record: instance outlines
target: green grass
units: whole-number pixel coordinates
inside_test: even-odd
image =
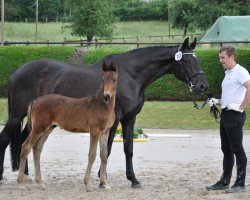
[[[161,128],[172,129],[170,128],[179,129],[218,129],[219,125],[210,115],[210,108],[206,105],[202,110],[198,110],[193,107],[193,102],[160,102],[156,101],[150,102],[148,100],[145,104],[141,112],[137,115],[136,128]],[[7,117],[7,99],[0,99],[0,124],[5,124]],[[250,129],[250,123],[247,119],[245,124],[244,129]],[[247,113],[249,119],[250,113],[250,107],[248,107]]]
[[[0,123],[1,125],[5,123],[6,123],[7,119],[8,112],[7,105],[7,99],[0,98]]]
[[[169,32],[168,29],[168,23],[165,21],[144,21],[146,22],[140,21],[142,22],[119,22],[115,24],[116,30],[115,28],[114,38],[124,37],[139,36],[167,36]],[[4,25],[4,41],[35,41],[35,23],[20,23],[6,22]],[[81,38],[74,36],[72,36],[69,29],[62,31],[62,23],[58,22],[59,23],[50,23],[38,23],[38,41],[47,41],[45,40],[54,41],[61,41],[65,38],[68,40],[78,40]],[[183,34],[183,30],[171,29],[171,34]],[[161,38],[152,38],[152,42],[155,41],[163,41]],[[170,40],[177,42],[178,40],[182,41],[184,39],[181,37],[178,39]],[[168,38],[164,38],[164,41],[168,41]],[[141,43],[146,39],[140,39]],[[132,40],[128,40],[128,42],[132,41]],[[83,37],[82,39],[87,39]],[[148,43],[150,41],[147,39]]]

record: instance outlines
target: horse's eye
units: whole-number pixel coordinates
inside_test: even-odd
[[[116,81],[116,79],[113,79],[113,85]]]

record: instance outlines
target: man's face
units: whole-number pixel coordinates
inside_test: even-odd
[[[228,56],[226,51],[222,51],[219,55],[219,61],[222,65],[224,69],[230,69],[231,65],[232,67],[232,62],[234,62],[234,57],[233,55],[229,57],[230,56]]]

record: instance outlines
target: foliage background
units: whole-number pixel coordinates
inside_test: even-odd
[[[20,47],[5,47],[1,46],[0,49],[0,97],[6,97],[7,91],[8,79],[12,72],[18,67],[30,61],[41,58],[52,58],[64,61],[68,60],[75,50],[75,48],[73,47],[55,47],[57,46],[51,47],[46,47],[48,46],[40,47],[24,47],[26,46]]]
[[[0,67],[1,71],[0,76],[0,93],[2,96],[6,96],[7,86],[7,82],[8,78],[13,70],[18,67],[27,62],[33,60],[40,58],[52,58],[61,60],[68,61],[76,49],[73,47],[0,47]],[[189,91],[185,83],[179,81],[172,75],[168,75],[162,77],[154,82],[152,85],[150,85],[146,91],[146,100],[175,100],[182,101],[191,100],[191,96]],[[221,90],[220,84],[224,76],[224,71],[220,64],[218,60],[218,49],[197,49],[196,52],[197,56],[200,60],[201,66],[210,85],[210,89],[214,97],[220,98]],[[83,58],[82,63],[94,63],[100,60],[108,55],[121,53],[125,51],[121,49],[100,48],[96,50],[88,51]],[[238,53],[237,59],[238,63],[245,67],[250,71],[250,49],[238,49],[237,53]],[[207,97],[201,96],[197,98],[201,100]]]

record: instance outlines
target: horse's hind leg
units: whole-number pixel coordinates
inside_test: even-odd
[[[111,189],[107,182],[107,174],[106,170],[107,168],[108,154],[107,145],[109,133],[109,131],[106,132],[101,134],[99,139],[100,149],[101,164],[100,175],[100,186],[98,187],[106,189]]]
[[[24,184],[23,186],[25,179],[24,174],[26,161],[29,154],[33,145],[36,143],[39,138],[40,137],[36,134],[33,135],[33,130],[30,135],[27,139],[22,145],[20,157],[20,162],[19,171],[17,179],[18,185],[19,183],[20,188],[24,188]]]
[[[43,146],[52,130],[54,129],[52,127],[51,129],[47,130],[44,135],[40,137],[33,147],[34,166],[35,170],[35,181],[38,186],[41,190],[45,190],[46,188],[45,183],[44,185],[41,177],[40,162],[40,157],[42,150]]]
[[[84,179],[85,187],[86,187],[86,191],[89,192],[93,190],[92,186],[91,185],[91,170],[96,157],[96,153],[98,141],[99,135],[99,131],[91,131],[90,136],[90,143],[88,159],[88,164],[86,172]]]
[[[20,188],[24,188],[24,184],[23,186],[25,179],[24,174],[25,168],[25,164],[29,153],[30,153],[32,145],[30,141],[30,136],[23,144],[21,149],[20,160],[19,172],[18,174],[17,181],[19,185]]]
[[[0,181],[3,179],[4,163],[5,152],[7,147],[12,139],[13,138],[16,140],[18,140],[17,136],[20,135],[21,125],[21,120],[22,119],[9,117],[9,118],[5,126],[0,134]],[[12,169],[14,170],[18,169],[19,165],[19,161],[18,164],[13,156],[12,157]]]

